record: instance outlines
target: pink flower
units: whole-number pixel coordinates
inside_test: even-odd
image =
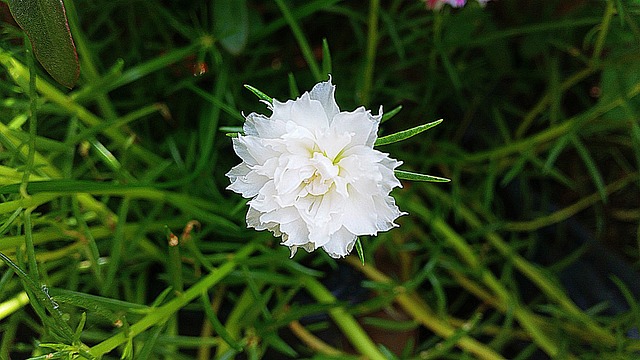
[[[425,0],[428,9],[438,10],[444,6],[444,4],[448,4],[455,8],[463,7],[466,4],[466,0]],[[478,0],[479,3],[483,6],[490,0]]]

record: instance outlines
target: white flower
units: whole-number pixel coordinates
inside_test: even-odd
[[[276,236],[282,236],[282,244],[289,247],[293,257],[299,246],[309,252],[321,247],[332,257],[339,258],[349,254],[359,235],[373,235],[397,226],[394,222],[402,214],[389,194],[394,187],[402,187],[393,170],[402,163],[373,148],[382,114],[374,116],[362,107],[350,112],[340,111],[334,99],[335,87],[330,80],[320,83],[297,99],[282,103],[274,99],[269,106],[273,113],[270,117],[254,113],[249,114],[244,125],[244,134],[233,139],[234,150],[243,161],[226,174],[231,182],[229,189],[251,199],[246,217],[247,225],[258,230],[269,230]]]

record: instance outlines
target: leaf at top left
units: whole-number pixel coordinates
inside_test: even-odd
[[[70,32],[68,21],[62,0],[9,0],[8,2],[11,13],[18,24],[25,32],[31,41],[36,57],[48,73],[57,81],[68,88],[72,88],[78,80],[80,68],[75,45]]]

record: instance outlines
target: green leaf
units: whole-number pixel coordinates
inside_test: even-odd
[[[83,330],[85,326],[87,317],[86,312],[82,312],[81,318],[74,334],[73,343],[77,343],[80,341],[80,337]]]
[[[288,80],[290,93],[291,98],[298,98],[300,95],[299,89],[297,83],[297,82],[293,73],[289,72],[288,76]]]
[[[393,170],[397,178],[403,180],[417,181],[434,182],[450,182],[450,179],[434,176],[416,173],[406,171],[398,170]]]
[[[413,320],[402,321],[385,319],[376,317],[364,317],[362,320],[364,324],[369,325],[376,328],[388,331],[408,331],[413,330],[419,327],[419,323],[417,321]]]
[[[243,127],[239,126],[221,126],[220,128],[219,126],[219,131],[227,133],[239,133],[243,132]]]
[[[365,261],[363,249],[362,247],[360,238],[357,238],[355,245],[356,249],[356,250],[361,261],[363,266],[365,265]]]
[[[72,342],[74,332],[63,317],[62,313],[59,309],[59,305],[50,297],[48,288],[44,285],[40,286],[23,270],[8,257],[4,254],[0,252],[0,258],[21,280],[25,290],[29,295],[31,302],[36,302],[48,310],[51,315],[51,318],[44,313],[38,313],[42,321],[49,326],[59,336],[66,341]]]
[[[262,100],[266,101],[271,104],[272,102],[273,104],[273,99],[261,91],[250,85],[245,84],[244,87],[246,88],[255,94],[256,96]]]
[[[375,143],[375,146],[378,146],[390,144],[404,140],[414,136],[435,126],[439,124],[444,120],[441,119],[436,121],[429,123],[417,126],[413,128],[378,138]]]
[[[213,2],[214,6],[213,12],[214,20],[214,35],[218,38],[221,45],[229,52],[234,55],[240,54],[247,44],[249,29],[248,8],[245,0],[218,0]]]
[[[237,351],[242,351],[243,348],[241,344],[234,339],[233,337],[219,320],[216,314],[211,307],[209,299],[206,293],[202,293],[201,298],[202,304],[205,311],[205,315],[210,322],[215,332],[232,348]]]
[[[62,0],[9,0],[8,3],[12,14],[19,26],[23,29],[30,39],[37,59],[51,76],[61,84],[69,88],[73,87],[78,79],[80,68],[76,48],[71,35],[64,7]]]
[[[381,121],[381,123],[383,123],[389,120],[398,113],[402,110],[402,105],[400,105],[388,112],[383,114]]]
[[[572,143],[577,152],[581,158],[595,185],[603,203],[606,203],[608,196],[604,179],[600,171],[596,162],[592,157],[589,152],[587,148],[578,137],[572,137]]]
[[[298,353],[288,344],[274,332],[270,332],[264,337],[264,341],[271,347],[281,353],[286,355],[290,358],[298,358]]]
[[[331,56],[327,39],[323,37],[322,48],[322,71],[324,78],[328,78],[328,77],[332,72],[332,65]]]

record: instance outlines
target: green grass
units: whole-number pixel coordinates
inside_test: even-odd
[[[569,284],[591,281],[588,274],[570,270],[589,248],[570,235],[576,221],[608,251],[629,265],[624,274],[637,277],[640,257],[640,3],[629,1],[570,2],[498,0],[481,9],[473,0],[466,8],[430,13],[420,1],[246,1],[76,1],[64,1],[81,63],[80,81],[72,90],[61,87],[36,63],[20,29],[3,23],[0,38],[0,229],[0,359],[52,358],[155,359],[263,358],[476,359],[627,359],[640,353],[640,341],[626,335],[640,326],[639,308],[633,284],[596,268],[628,307],[614,314],[606,311],[611,302],[590,303],[587,309],[579,307]],[[249,85],[282,102],[307,90],[330,73],[337,88],[337,103],[347,111],[363,105],[371,109],[402,110],[381,125],[381,137],[410,129],[403,142],[379,146],[404,163],[403,170],[453,179],[450,183],[405,182],[394,194],[401,209],[410,213],[399,220],[401,227],[362,241],[365,266],[355,254],[337,262],[320,251],[294,256],[268,233],[245,229],[246,200],[227,190],[226,172],[238,162],[227,134],[242,126],[242,113],[265,112],[265,106],[243,85]],[[356,303],[333,292],[336,274],[352,293],[365,293]],[[408,138],[438,119],[445,119],[440,125]]]

